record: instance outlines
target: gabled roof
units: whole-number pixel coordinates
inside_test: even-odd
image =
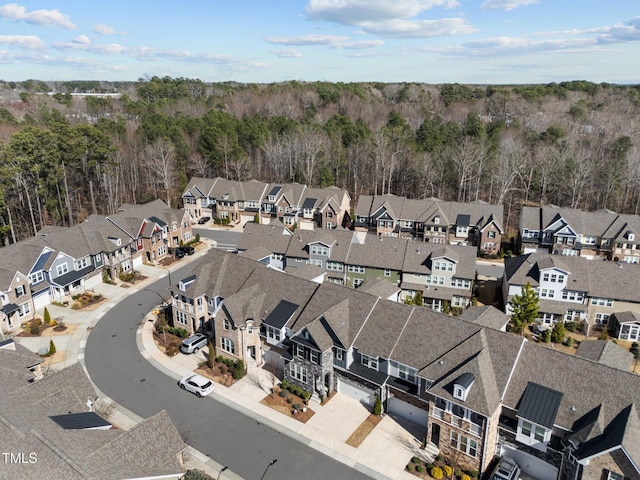
[[[504,281],[511,285],[525,285],[529,283],[533,286],[539,285],[540,275],[540,270],[551,268],[556,268],[568,273],[567,290],[584,292],[592,297],[599,297],[634,302],[640,302],[640,291],[638,291],[636,279],[640,273],[640,265],[602,261],[597,263],[597,271],[593,270],[594,265],[593,261],[582,257],[559,256],[555,255],[538,253],[524,255],[505,259],[505,266]],[[567,302],[562,302],[565,307],[571,306]]]
[[[472,306],[463,312],[458,318],[474,323],[479,326],[499,330],[503,330],[510,319],[509,315],[508,315],[494,307],[495,306]]]
[[[257,247],[261,247],[266,249],[273,253],[281,254],[285,254],[293,237],[290,231],[279,221],[273,220],[267,225],[249,222],[245,225],[241,236],[237,246],[238,250],[249,250]]]
[[[632,353],[624,349],[612,342],[604,340],[585,340],[580,343],[575,354],[583,358],[594,361],[616,368],[626,371],[630,370],[634,358]]]

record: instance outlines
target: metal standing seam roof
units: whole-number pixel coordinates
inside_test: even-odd
[[[95,429],[108,427],[111,428],[112,424],[94,412],[83,412],[79,413],[73,413],[61,415],[50,416],[48,417],[64,429]]]
[[[529,381],[520,401],[517,416],[550,429],[553,427],[555,420],[563,395],[561,392],[543,386]]]
[[[468,214],[458,214],[456,219],[455,224],[460,227],[468,227],[470,224],[470,215]]]
[[[281,300],[275,308],[267,317],[264,321],[265,324],[276,328],[283,328],[286,324],[291,318],[299,306],[299,305],[289,302],[285,300]]]
[[[317,201],[317,199],[313,198],[306,198],[302,206],[303,209],[313,209]]]

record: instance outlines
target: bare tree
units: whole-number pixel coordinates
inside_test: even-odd
[[[144,150],[143,160],[143,164],[151,186],[155,190],[159,186],[164,193],[167,205],[171,206],[171,195],[173,191],[173,186],[175,182],[175,172],[176,168],[175,149],[173,143],[163,138],[159,138],[154,142],[146,146]],[[157,199],[157,192],[155,196]]]

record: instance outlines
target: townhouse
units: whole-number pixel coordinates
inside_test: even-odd
[[[444,311],[450,308],[464,309],[470,305],[476,268],[476,248],[470,246],[444,245],[420,242],[402,238],[387,237],[341,229],[324,229],[313,232],[301,229],[291,233],[282,224],[260,225],[248,223],[237,247],[240,253],[291,273],[309,265],[315,265],[324,273],[327,281],[338,284],[358,288],[367,280],[379,279],[386,280],[400,287],[401,293],[396,298],[401,301],[414,298],[419,293],[426,307],[439,311]]]
[[[519,248],[522,253],[542,252],[568,256],[579,256],[590,259],[604,259],[629,263],[640,263],[640,215],[619,214],[605,209],[593,212],[558,207],[550,205],[539,207],[523,207],[520,216],[518,239]]]
[[[152,478],[175,479],[183,478],[185,472],[183,456],[187,446],[166,411],[159,412],[126,431],[116,428],[97,411],[96,405],[101,400],[79,362],[68,368],[39,376],[37,369],[43,359],[11,340],[0,341],[0,435],[3,453],[2,478],[21,479],[30,478],[79,480],[102,478],[148,479]]]
[[[320,228],[331,229],[343,226],[349,221],[350,197],[346,191],[335,187],[313,188],[297,183],[277,183],[267,184],[256,180],[242,181],[233,181],[218,177],[214,179],[206,179],[194,177],[190,181],[182,196],[185,209],[193,220],[211,211],[212,217],[221,222],[227,222],[244,225],[252,221],[268,224],[273,220],[278,220],[291,229],[296,228],[309,229]]]
[[[0,329],[9,332],[16,330],[21,324],[34,318],[36,311],[55,301],[64,302],[70,300],[72,295],[94,288],[103,281],[103,275],[115,279],[122,273],[128,273],[144,262],[153,263],[166,257],[169,245],[176,246],[191,239],[191,224],[185,212],[168,208],[161,200],[140,206],[123,205],[118,213],[111,216],[91,215],[85,221],[70,228],[50,226],[45,227],[34,237],[0,249]]]
[[[413,238],[436,244],[469,245],[476,246],[483,254],[497,254],[501,247],[501,236],[505,233],[502,226],[503,206],[477,202],[464,203],[443,201],[433,198],[418,200],[392,195],[379,195],[375,196],[363,195],[359,197],[355,212],[355,230],[370,231],[382,236],[395,236]]]
[[[371,406],[379,396],[387,411],[413,422],[424,432],[424,447],[443,454],[458,467],[486,473],[496,455],[515,457],[525,473],[543,479],[640,478],[639,419],[635,403],[640,390],[640,379],[629,371],[629,357],[618,352],[616,345],[593,341],[594,345],[573,356],[554,351],[498,329],[504,319],[483,307],[469,316],[471,321],[446,315],[427,309],[390,302],[376,295],[327,282],[320,284],[299,279],[242,256],[210,251],[186,290],[175,295],[174,301],[187,292],[193,299],[199,291],[217,311],[209,310],[217,347],[230,357],[270,363],[282,371],[282,376],[315,395],[324,396],[335,390]]]
[[[531,253],[524,255],[505,259],[505,271],[503,281],[503,298],[509,312],[512,296],[521,294],[522,288],[529,284],[539,295],[539,323],[543,326],[550,326],[559,321],[565,322],[572,321],[587,322],[588,327],[599,326],[605,328],[613,314],[620,315],[624,312],[633,312],[640,313],[640,293],[637,288],[637,280],[640,273],[640,265],[617,262],[598,262],[595,269],[593,261],[580,257],[568,257],[539,253]]]

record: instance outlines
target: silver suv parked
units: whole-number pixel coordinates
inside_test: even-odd
[[[180,348],[180,351],[185,354],[197,353],[200,348],[207,346],[208,342],[208,336],[201,334],[194,334],[183,341]]]

